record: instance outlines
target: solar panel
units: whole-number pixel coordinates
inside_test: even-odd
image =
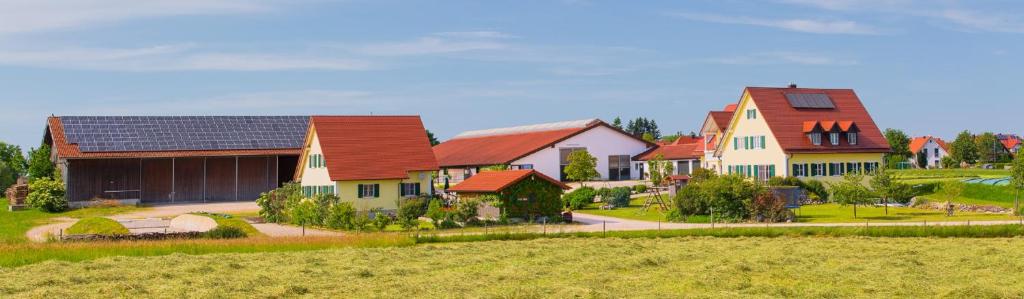
[[[788,93],[786,96],[790,104],[794,108],[828,109],[834,109],[835,107],[831,99],[825,93]]]
[[[309,123],[309,116],[66,116],[60,118],[68,142],[78,144],[80,151],[87,152],[152,151],[197,150],[237,150],[301,148]]]

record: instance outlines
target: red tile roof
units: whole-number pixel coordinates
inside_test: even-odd
[[[1011,150],[1017,146],[1021,144],[1022,140],[1015,138],[1006,138],[1008,139],[1003,139],[999,141],[1004,145],[1004,146],[1007,150]]]
[[[734,112],[728,111],[713,111],[709,113],[711,118],[712,118],[721,131],[725,131],[728,127],[731,121],[732,115],[733,117]]]
[[[640,161],[646,161],[654,159],[658,154],[662,155],[662,160],[675,160],[698,159],[703,155],[703,145],[700,143],[688,143],[684,144],[664,145],[649,150],[634,157],[633,160]]]
[[[501,191],[508,187],[525,179],[533,177],[545,180],[565,190],[571,189],[565,184],[534,170],[506,170],[504,171],[485,171],[477,174],[448,189],[448,191],[469,193],[480,192],[492,193]]]
[[[68,143],[64,134],[63,125],[58,117],[52,116],[47,119],[48,125],[48,132],[52,140],[52,147],[55,151],[58,158],[67,159],[88,159],[111,158],[171,158],[194,157],[237,156],[285,155],[301,155],[301,149],[277,149],[255,150],[198,150],[176,151],[144,151],[122,152],[82,152],[77,145]]]
[[[757,106],[761,114],[784,151],[789,152],[890,152],[888,143],[864,106],[853,90],[849,89],[778,88],[758,87],[747,87],[746,89]],[[830,122],[834,125],[836,120],[853,122],[859,130],[857,145],[842,144],[838,146],[832,146],[825,143],[821,145],[813,145],[807,137],[804,132],[806,122]],[[789,93],[807,93],[826,94],[835,105],[835,109],[798,109],[791,106],[786,96]]]
[[[949,150],[946,143],[941,139],[936,137],[928,136],[921,137],[916,137],[911,140],[909,147],[911,153],[916,153],[920,152],[923,147],[927,144],[928,140],[933,140],[944,150],[948,152]]]
[[[385,179],[398,179],[409,178],[409,171],[427,171],[440,169],[430,147],[430,143],[423,125],[419,116],[312,116],[310,129],[315,132],[322,148],[325,163],[331,180],[336,181]],[[300,168],[305,163],[299,163]]]
[[[734,111],[738,108],[738,104],[728,104],[728,105],[724,107],[723,112],[736,112]]]
[[[583,127],[537,131],[470,137],[455,138],[434,146],[433,150],[440,167],[477,166],[507,164],[545,148],[594,128],[602,126],[613,129],[625,135],[653,146],[654,144],[635,137],[600,120],[597,120]]]

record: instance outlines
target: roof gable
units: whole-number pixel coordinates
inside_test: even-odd
[[[455,192],[499,192],[512,185],[519,182],[532,177],[547,181],[552,184],[564,190],[571,189],[567,185],[534,170],[507,170],[503,171],[485,171],[477,174],[448,189],[448,191]]]
[[[438,170],[437,162],[431,150],[429,140],[419,116],[312,116],[310,130],[314,130],[321,147],[331,181],[386,179],[402,179],[408,177],[410,171]]]

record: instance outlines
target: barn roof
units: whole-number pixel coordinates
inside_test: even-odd
[[[409,178],[409,171],[423,171],[439,169],[423,125],[419,116],[313,116],[311,128],[316,134],[323,152],[324,159],[331,181],[340,181],[382,179],[398,179]]]
[[[155,157],[222,156],[247,155],[299,155],[309,122],[308,116],[59,116],[53,116],[48,119],[47,133],[59,158],[122,158]]]

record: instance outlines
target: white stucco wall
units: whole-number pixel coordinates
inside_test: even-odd
[[[314,131],[312,134],[311,142],[306,153],[305,152],[299,162],[299,165],[302,169],[300,181],[301,186],[322,186],[333,185],[326,167],[322,167],[310,168],[309,157],[310,155],[323,153],[317,136]]]
[[[720,157],[721,167],[717,170],[721,174],[727,174],[730,166],[759,165],[775,165],[776,176],[789,176],[786,160],[786,155],[778,143],[760,111],[754,102],[750,98],[749,94],[745,94],[730,127],[730,131],[725,136],[721,143]],[[765,148],[745,149],[743,141],[746,136],[765,136]],[[746,118],[746,112],[749,108],[756,110],[756,118]],[[737,142],[738,136],[738,146],[733,144]]]
[[[647,150],[647,144],[617,131],[603,126],[599,126],[539,151],[514,161],[512,165],[532,164],[534,169],[552,178],[559,179],[560,175],[560,165],[559,148],[575,148],[579,147],[586,148],[591,155],[597,158],[597,169],[602,180],[608,180],[608,155],[627,155],[632,157]],[[631,179],[639,179],[639,173],[636,169],[631,167]]]
[[[933,139],[929,139],[927,143],[922,147],[922,150],[925,150],[928,163],[926,167],[931,168],[937,168],[941,167],[941,159],[949,154]],[[916,164],[917,158],[917,153],[913,153],[915,154],[910,158],[910,162]],[[935,149],[938,149],[938,155],[935,154]]]

